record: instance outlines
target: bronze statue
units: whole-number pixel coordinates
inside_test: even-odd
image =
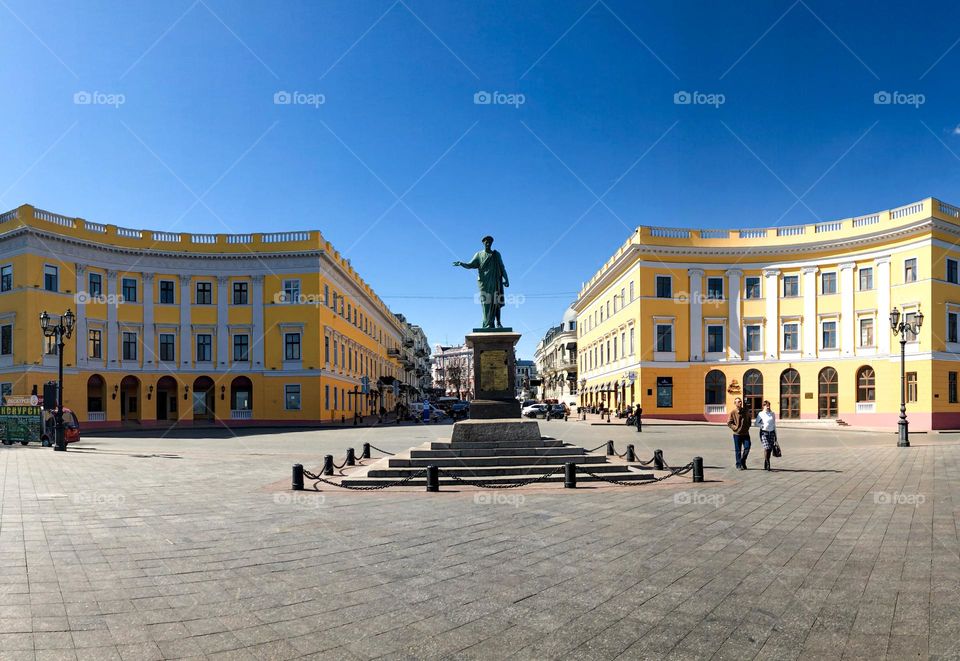
[[[452,264],[468,269],[478,269],[478,275],[479,297],[483,312],[482,328],[486,329],[501,328],[500,312],[504,302],[504,288],[509,286],[509,280],[500,253],[492,249],[493,237],[488,235],[482,238],[484,249],[476,253],[470,262],[463,262],[457,261]]]

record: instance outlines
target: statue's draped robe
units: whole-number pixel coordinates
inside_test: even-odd
[[[498,309],[503,306],[504,288],[503,283],[507,276],[500,253],[496,249],[489,252],[482,250],[475,254],[471,261],[462,265],[466,268],[478,270],[478,283],[483,314],[483,328],[494,328]]]

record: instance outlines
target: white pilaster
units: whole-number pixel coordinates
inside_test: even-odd
[[[728,280],[728,315],[727,340],[730,360],[742,360],[741,345],[741,281],[743,273],[738,269],[728,269],[726,273]]]
[[[118,272],[113,270],[108,270],[106,274],[107,276],[107,338],[105,352],[107,359],[106,365],[109,367],[115,363],[119,363],[121,357],[118,339],[118,311],[117,282]]]
[[[875,322],[875,330],[878,355],[890,355],[891,332],[890,326],[887,320],[892,307],[891,302],[890,277],[890,256],[885,256],[875,259],[875,282],[877,306],[877,318]]]
[[[816,358],[818,348],[818,329],[817,306],[816,300],[817,296],[817,283],[816,276],[819,268],[814,267],[804,267],[801,272],[803,280],[802,285],[803,305],[802,336],[802,356],[809,358]]]
[[[188,367],[192,364],[193,357],[192,346],[191,307],[191,286],[192,278],[188,275],[179,275],[180,291],[180,327],[179,331],[180,339],[180,349],[179,364]]]
[[[854,356],[856,344],[854,293],[854,282],[855,262],[848,262],[839,264],[840,273],[839,282],[841,299],[840,340],[839,346],[843,356]]]
[[[157,358],[154,337],[155,330],[154,325],[154,273],[142,273],[143,302],[143,354],[144,366],[150,369],[155,369],[157,365]]]
[[[688,360],[693,361],[703,361],[703,329],[702,302],[703,296],[702,291],[704,271],[700,268],[688,269],[690,294],[689,299],[689,353]]]
[[[228,364],[229,355],[228,308],[229,282],[229,277],[225,276],[217,276],[217,352],[215,361],[225,369]]]
[[[777,359],[779,354],[779,315],[778,311],[779,281],[779,270],[772,269],[763,270],[765,298],[766,303],[765,310],[765,324],[764,353],[767,358]]]
[[[264,275],[253,275],[251,296],[252,306],[252,335],[250,339],[250,347],[254,370],[264,370],[264,324],[263,291]]]
[[[86,317],[86,300],[89,295],[86,288],[85,278],[86,266],[77,262],[75,266],[76,282],[75,295],[76,307],[76,356],[77,364],[81,366],[86,364],[87,360],[87,343],[88,345]]]

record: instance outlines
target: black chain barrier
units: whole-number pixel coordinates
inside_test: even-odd
[[[370,445],[370,449],[375,450],[385,455],[390,456],[395,456],[395,454],[381,449],[374,446]]]
[[[313,490],[320,491],[316,483],[321,482],[336,487],[350,490],[363,491],[369,491],[380,490],[392,487],[401,486],[413,480],[426,474],[426,469],[423,470],[393,482],[382,484],[366,486],[354,486],[337,483],[305,470],[303,472],[305,478],[316,481],[312,486]]]
[[[607,447],[607,443],[605,443],[595,448],[585,451],[589,453],[590,453],[600,449],[605,448]]]
[[[692,462],[681,468],[673,469],[666,475],[651,480],[629,481],[618,480],[594,473],[578,465],[576,468],[578,472],[581,472],[598,480],[621,486],[640,486],[654,482],[662,481],[674,476],[682,475],[694,469],[694,463]]]
[[[510,489],[541,482],[563,471],[563,467],[558,467],[551,472],[543,474],[537,477],[532,479],[511,484],[501,484],[485,482],[466,480],[458,476],[451,474],[447,476],[451,478],[455,481],[470,486],[475,486],[480,488],[493,489]]]

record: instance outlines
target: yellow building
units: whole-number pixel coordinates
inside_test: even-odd
[[[852,425],[895,429],[900,407],[900,338],[892,333],[888,315],[895,306],[912,321],[921,310],[925,318],[919,335],[906,337],[907,410],[912,430],[960,427],[960,402],[957,382],[960,369],[960,283],[958,279],[960,209],[930,198],[914,204],[844,220],[797,226],[732,230],[640,227],[581,290],[574,307],[577,312],[581,404],[617,407],[639,403],[645,417],[723,421],[738,395],[753,410],[766,398],[781,418],[838,419]]]
[[[254,424],[330,421],[375,412],[381,404],[391,409],[395,403],[393,386],[384,386],[380,380],[404,382],[416,366],[407,363],[403,345],[412,343],[403,324],[318,231],[296,231],[259,234],[189,234],[137,230],[67,217],[26,206],[0,215],[0,387],[4,394],[24,395],[43,391],[42,384],[56,378],[58,355],[40,332],[39,315],[45,310],[56,316],[72,308],[78,317],[75,332],[65,349],[64,401],[81,419],[96,426],[214,422]],[[350,394],[362,388],[365,376],[369,379],[368,393]]]

